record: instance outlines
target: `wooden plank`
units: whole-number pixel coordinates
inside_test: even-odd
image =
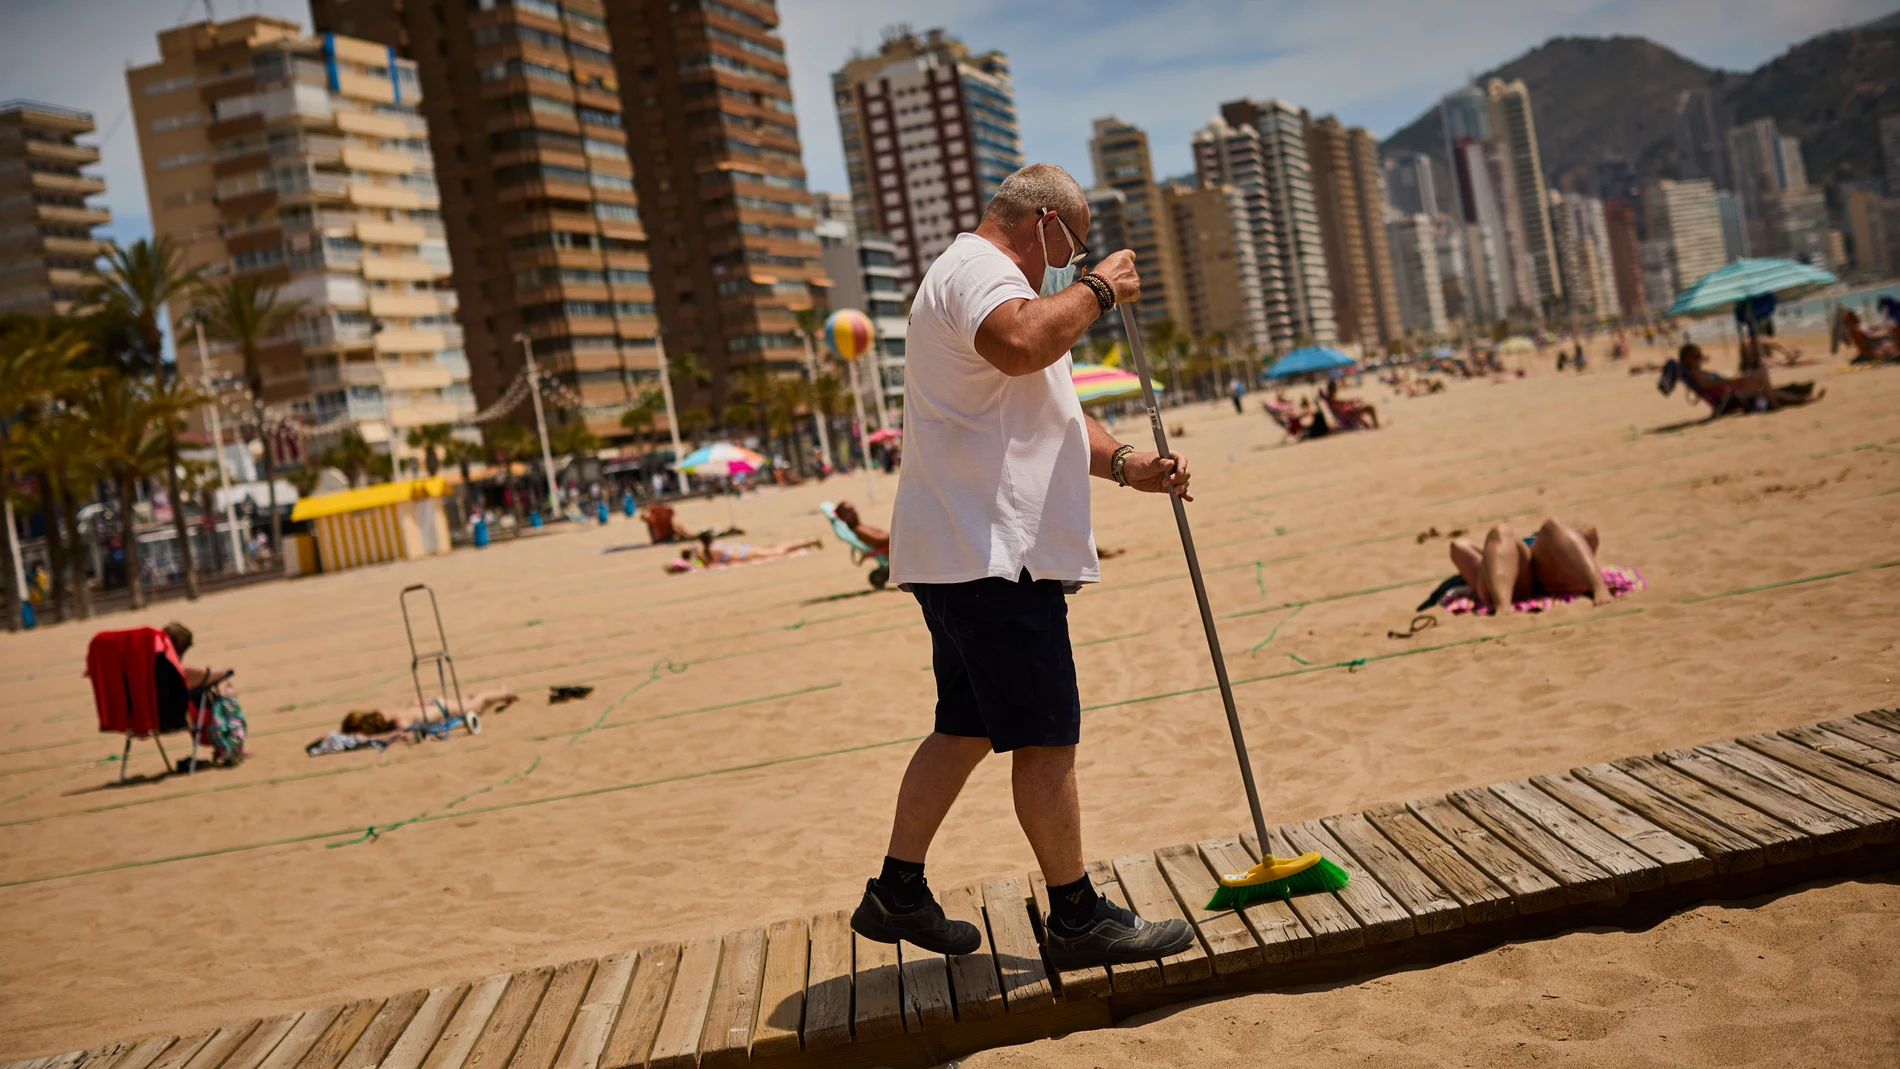
[[[1617,887],[1614,878],[1498,797],[1482,788],[1453,791],[1446,797],[1519,854],[1557,881],[1564,889],[1566,900],[1575,903],[1605,900],[1616,897]]]
[[[1888,709],[1878,709],[1865,712],[1858,714],[1857,718],[1892,732],[1900,733],[1900,710]]]
[[[1444,797],[1413,800],[1406,805],[1417,818],[1455,848],[1469,861],[1510,893],[1516,910],[1519,914],[1535,912],[1560,906],[1569,899],[1561,885]]]
[[[1329,892],[1301,895],[1275,903],[1287,907],[1309,935],[1312,956],[1330,956],[1362,949],[1365,945],[1365,927],[1335,894]],[[1220,874],[1242,871],[1241,860],[1248,867],[1257,862],[1262,854],[1255,833],[1247,832],[1238,840],[1245,857],[1229,860],[1226,854],[1209,852],[1210,840],[1201,844],[1204,859]],[[1302,852],[1288,843],[1283,828],[1270,828],[1267,850],[1278,857],[1296,856]],[[1266,949],[1268,935],[1255,925],[1255,935]],[[1242,911],[1251,924],[1253,909]]]
[[[1108,972],[1114,993],[1125,994],[1159,989],[1163,984],[1162,968],[1159,960],[1134,964],[1110,966]],[[1116,875],[1113,863],[1108,861],[1093,861],[1086,865],[1095,889],[1117,906],[1140,915],[1129,903],[1129,899]]]
[[[1259,948],[1262,959],[1266,965],[1280,964],[1309,957],[1316,952],[1315,936],[1292,906],[1284,899],[1268,899],[1249,904],[1237,912]],[[1211,896],[1218,883],[1218,874],[1243,872],[1255,865],[1258,855],[1257,843],[1250,849],[1237,838],[1231,836],[1200,841],[1196,848],[1212,882],[1207,893]]]
[[[216,1033],[215,1029],[188,1035],[180,1038],[166,1049],[154,1062],[150,1069],[184,1069],[187,1064],[212,1038]],[[43,1067],[53,1059],[49,1058],[41,1062]]]
[[[1858,848],[1863,840],[1860,828],[1854,821],[1775,788],[1713,757],[1693,750],[1677,749],[1656,754],[1656,759],[1721,793],[1773,817],[1810,838],[1814,852],[1823,854]]]
[[[745,1065],[749,1059],[754,1026],[759,1011],[760,983],[765,963],[766,935],[764,927],[754,927],[725,935],[722,939],[718,978],[699,1041],[699,1064],[705,1069]]]
[[[342,1059],[363,1033],[382,1007],[383,999],[373,998],[353,1001],[343,1006],[330,1026],[297,1063],[297,1069],[338,1069]]]
[[[906,944],[899,944],[901,986],[905,1026],[908,1031],[949,1028],[955,1023],[954,998],[950,984],[945,955]]]
[[[1854,765],[1871,773],[1900,783],[1900,759],[1860,742],[1817,727],[1809,726],[1780,731],[1780,735],[1823,754]]]
[[[1863,841],[1872,844],[1891,842],[1900,837],[1900,811],[1885,808],[1824,778],[1812,776],[1789,765],[1732,742],[1713,742],[1696,748],[1697,752],[1721,762],[1815,807],[1837,815],[1855,824],[1860,830]]]
[[[1388,803],[1366,810],[1363,814],[1369,823],[1462,905],[1467,925],[1508,918],[1516,915],[1516,901],[1510,892],[1473,864],[1401,803]]]
[[[1098,966],[1058,972],[1056,976],[1062,999],[1076,999],[1103,996],[1113,991],[1109,968]],[[1029,874],[1030,890],[1038,913],[1046,919],[1052,912],[1046,881],[1038,869]]]
[[[420,1069],[423,1062],[469,991],[471,985],[464,983],[445,985],[431,989],[422,1005],[382,1061],[381,1069]]]
[[[638,952],[630,950],[609,955],[600,959],[553,1065],[555,1069],[597,1069],[638,960]],[[383,1069],[393,1069],[386,1062]]]
[[[508,1064],[509,1069],[550,1069],[567,1035],[569,1028],[592,979],[597,964],[593,958],[565,963],[555,969],[543,996]]]
[[[767,930],[767,956],[761,984],[760,1005],[752,1046],[753,1057],[768,1057],[798,1052],[800,1029],[804,1014],[806,982],[810,950],[807,921],[801,919],[775,921]]]
[[[422,1069],[462,1069],[513,979],[513,974],[494,974],[474,984],[458,1006],[442,1034],[426,1055]]]
[[[90,1049],[81,1049],[57,1055],[46,1062],[42,1069],[78,1069],[88,1058],[91,1053]],[[249,1022],[254,1030],[257,1021],[253,1019]],[[227,1048],[226,1057],[230,1053]]]
[[[1707,877],[1715,872],[1715,862],[1694,845],[1664,829],[1567,772],[1531,777],[1532,784],[1576,813],[1658,863],[1666,884]]]
[[[1155,850],[1156,863],[1172,889],[1176,899],[1206,950],[1215,972],[1224,975],[1259,969],[1265,965],[1265,958],[1259,941],[1243,917],[1235,910],[1210,910],[1206,907],[1218,883],[1194,844],[1178,844]]]
[[[1166,880],[1151,855],[1137,854],[1116,858],[1112,865],[1132,910],[1150,920],[1187,919]],[[1213,964],[1199,938],[1178,954],[1162,959],[1161,966],[1164,983],[1169,985],[1196,982],[1213,976]]]
[[[1896,757],[1900,757],[1900,734],[1860,719],[1852,717],[1821,722],[1818,726]]]
[[[1460,902],[1446,891],[1371,824],[1363,814],[1353,813],[1323,818],[1321,822],[1345,850],[1362,866],[1370,871],[1385,889],[1411,913],[1416,933],[1426,935],[1453,929],[1465,924],[1464,910]]]
[[[851,1040],[853,939],[847,915],[841,910],[814,916],[810,922],[809,975],[806,997],[804,1043],[806,1050],[820,1050],[847,1043]]]
[[[988,880],[983,886],[984,911],[988,921],[990,938],[1007,1012],[1012,1015],[1039,1011],[1053,1007],[1053,995],[1030,913],[1029,900],[1016,877]]]
[[[1845,761],[1808,748],[1774,734],[1760,734],[1736,740],[1743,746],[1814,777],[1827,781],[1870,800],[1891,811],[1900,812],[1900,784]]]
[[[677,974],[681,948],[677,943],[665,943],[639,950],[635,975],[630,982],[599,1064],[601,1069],[618,1069],[645,1064],[661,1022]]]
[[[982,905],[981,888],[970,886],[950,889],[938,894],[939,904],[949,919],[966,921],[977,927],[981,940],[980,948],[970,955],[952,955],[947,958],[948,971],[956,1004],[956,1012],[960,1021],[1004,1016],[1007,1011],[994,951]]]
[[[1365,937],[1367,945],[1377,945],[1411,937],[1417,933],[1411,914],[1374,876],[1337,842],[1321,821],[1311,820],[1283,827],[1289,846],[1299,852],[1317,851],[1348,872],[1348,885],[1336,895],[1358,918],[1365,927]]]
[[[155,1061],[177,1042],[176,1037],[166,1036],[156,1036],[141,1041],[119,1058],[113,1069],[150,1069]]]
[[[697,1048],[714,990],[721,950],[721,940],[716,936],[702,936],[689,941],[682,950],[676,978],[647,1064],[655,1069],[671,1069],[695,1065]]]
[[[104,1044],[87,1051],[79,1064],[82,1069],[113,1069],[120,1058],[135,1047],[133,1043],[120,1041]]]
[[[1632,757],[1610,762],[1616,767],[1662,792],[1762,844],[1767,863],[1783,863],[1812,857],[1815,845],[1807,835],[1746,804],[1739,802],[1662,762],[1649,757]]]
[[[1614,879],[1616,891],[1625,894],[1653,890],[1667,884],[1661,864],[1588,820],[1525,780],[1513,780],[1490,785],[1487,791]]]
[[[1765,863],[1765,853],[1757,841],[1717,821],[1607,763],[1575,768],[1570,771],[1579,781],[1611,798],[1634,812],[1695,846],[1710,859],[1717,872],[1724,873],[1760,869]]]
[[[899,970],[900,964],[897,945],[875,942],[853,933],[854,957],[853,986],[854,997],[853,1034],[858,1040],[882,1038],[903,1034],[904,1028]]]
[[[376,1069],[429,995],[428,989],[418,989],[413,991],[393,996],[383,1004],[339,1064],[339,1069]]]
[[[184,1065],[184,1069],[219,1069],[230,1056],[239,1049],[260,1024],[259,1019],[251,1018],[228,1024],[216,1030],[206,1042]],[[62,1061],[56,1058],[46,1069],[61,1069]],[[322,1069],[335,1069],[329,1065]]]
[[[543,996],[553,973],[553,967],[545,966],[515,972],[464,1063],[464,1069],[500,1069],[507,1065]]]
[[[258,1069],[264,1061],[289,1033],[302,1017],[301,1012],[263,1020],[244,1042],[225,1061],[223,1069]],[[102,1064],[97,1069],[111,1069]]]

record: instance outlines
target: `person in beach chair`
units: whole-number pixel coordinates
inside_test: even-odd
[[[193,634],[183,625],[175,622],[162,629],[145,627],[97,633],[88,645],[86,674],[92,683],[100,731],[124,734],[126,741],[120,760],[120,782],[125,784],[131,743],[136,738],[152,738],[170,772],[196,773],[201,743],[210,753],[202,763],[234,766],[244,758],[245,723],[242,711],[224,686],[234,673],[232,669],[184,666],[179,657],[192,646]],[[191,732],[191,753],[174,768],[158,737],[181,731]]]
[[[877,561],[869,576],[869,583],[875,589],[882,589],[889,580],[890,535],[887,530],[865,524],[852,504],[847,501],[834,504],[830,502],[821,503],[821,510],[830,522],[835,534],[853,550],[853,563],[857,564],[868,558]]]
[[[1711,405],[1710,420],[1735,411],[1746,412],[1770,411],[1781,407],[1805,404],[1825,396],[1825,390],[1815,392],[1813,382],[1794,383],[1781,387],[1774,386],[1766,369],[1759,368],[1734,378],[1727,378],[1706,369],[1706,358],[1699,346],[1689,342],[1681,347],[1677,358],[1664,365],[1658,388],[1667,397],[1679,381],[1689,392],[1692,402],[1699,399]]]
[[[1262,407],[1267,416],[1283,429],[1290,440],[1296,440],[1301,437],[1304,419],[1300,412],[1282,391],[1275,398],[1263,398],[1261,402]]]
[[[1321,405],[1332,414],[1336,429],[1347,431],[1370,429],[1378,429],[1380,425],[1376,407],[1360,398],[1339,397],[1338,392],[1338,379],[1328,380],[1320,401]]]
[[[1884,338],[1868,333],[1856,312],[1844,309],[1840,318],[1840,328],[1848,343],[1853,346],[1857,354],[1851,362],[1859,364],[1887,361],[1900,358],[1900,343],[1892,338]],[[1900,334],[1900,328],[1896,328],[1896,334]]]

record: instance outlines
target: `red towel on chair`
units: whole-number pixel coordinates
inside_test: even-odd
[[[87,656],[87,674],[92,681],[100,731],[140,736],[157,734],[161,725],[155,674],[158,657],[166,658],[183,675],[169,636],[155,627],[100,632],[91,639]]]

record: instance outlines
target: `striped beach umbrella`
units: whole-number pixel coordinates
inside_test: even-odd
[[[871,322],[867,316],[855,309],[840,309],[829,316],[824,325],[824,335],[830,347],[841,358],[847,361],[855,360],[870,349],[873,341],[873,330]]]
[[[1786,298],[1810,289],[1834,283],[1837,279],[1832,273],[1797,261],[1767,258],[1738,260],[1705,275],[1686,288],[1677,298],[1665,314],[1669,316],[1690,315],[1722,310],[1738,303],[1769,295]]]
[[[726,476],[755,473],[766,467],[766,459],[760,454],[732,443],[722,442],[701,447],[673,465],[674,469],[690,474],[706,476]]]
[[[1097,364],[1078,363],[1072,366],[1072,379],[1079,399],[1084,405],[1114,401],[1137,396],[1141,393],[1140,379],[1133,373],[1120,368]],[[1150,381],[1156,393],[1162,392],[1163,388],[1159,383]]]

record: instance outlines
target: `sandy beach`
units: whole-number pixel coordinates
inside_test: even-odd
[[[749,495],[731,506],[752,544],[828,534],[823,551],[751,567],[669,578],[640,525],[625,518],[413,563],[275,583],[0,639],[0,1061],[475,977],[852,904],[882,856],[890,805],[911,746],[930,726],[929,636],[908,594],[872,591],[817,512],[819,501],[849,499],[883,523],[896,481],[880,475],[873,504],[861,476]],[[1290,446],[1257,409],[1202,403],[1169,412],[1195,473],[1194,526],[1269,816],[1283,822],[1895,704],[1900,655],[1900,369],[1778,368],[1776,380],[1815,379],[1828,396],[1807,408],[1715,421],[1608,360],[1601,342],[1586,374],[1556,374],[1542,358],[1524,380],[1454,382],[1444,394],[1408,399],[1365,381],[1389,429]],[[1291,1051],[1306,1065],[1896,1064],[1900,1049],[1900,887],[1866,878],[1695,908],[1631,930],[1589,930],[1336,986],[1202,1002],[966,1061],[974,1067],[1258,1064]],[[1069,607],[1085,712],[1080,771],[1088,857],[1239,831],[1247,817],[1171,515],[1163,501],[1095,482],[1097,542],[1123,551]],[[117,788],[119,737],[97,734],[82,658],[92,631],[176,619],[198,634],[190,661],[234,666],[252,751],[242,767]],[[1598,525],[1604,562],[1639,568],[1650,588],[1613,603],[1494,618],[1448,615],[1408,639],[1415,606],[1447,574],[1446,536],[1508,520],[1527,534],[1550,513]],[[524,696],[472,738],[313,758],[302,750],[350,712],[412,698],[397,591],[419,581],[437,591],[465,692],[507,684]],[[980,767],[932,852],[930,880],[940,887],[1035,867],[1011,811],[1006,762]],[[682,506],[686,524],[724,523],[724,501]],[[593,685],[587,700],[549,706],[551,684]],[[156,752],[139,743],[130,771],[158,773]],[[1123,419],[1117,436],[1144,443],[1145,424]]]

